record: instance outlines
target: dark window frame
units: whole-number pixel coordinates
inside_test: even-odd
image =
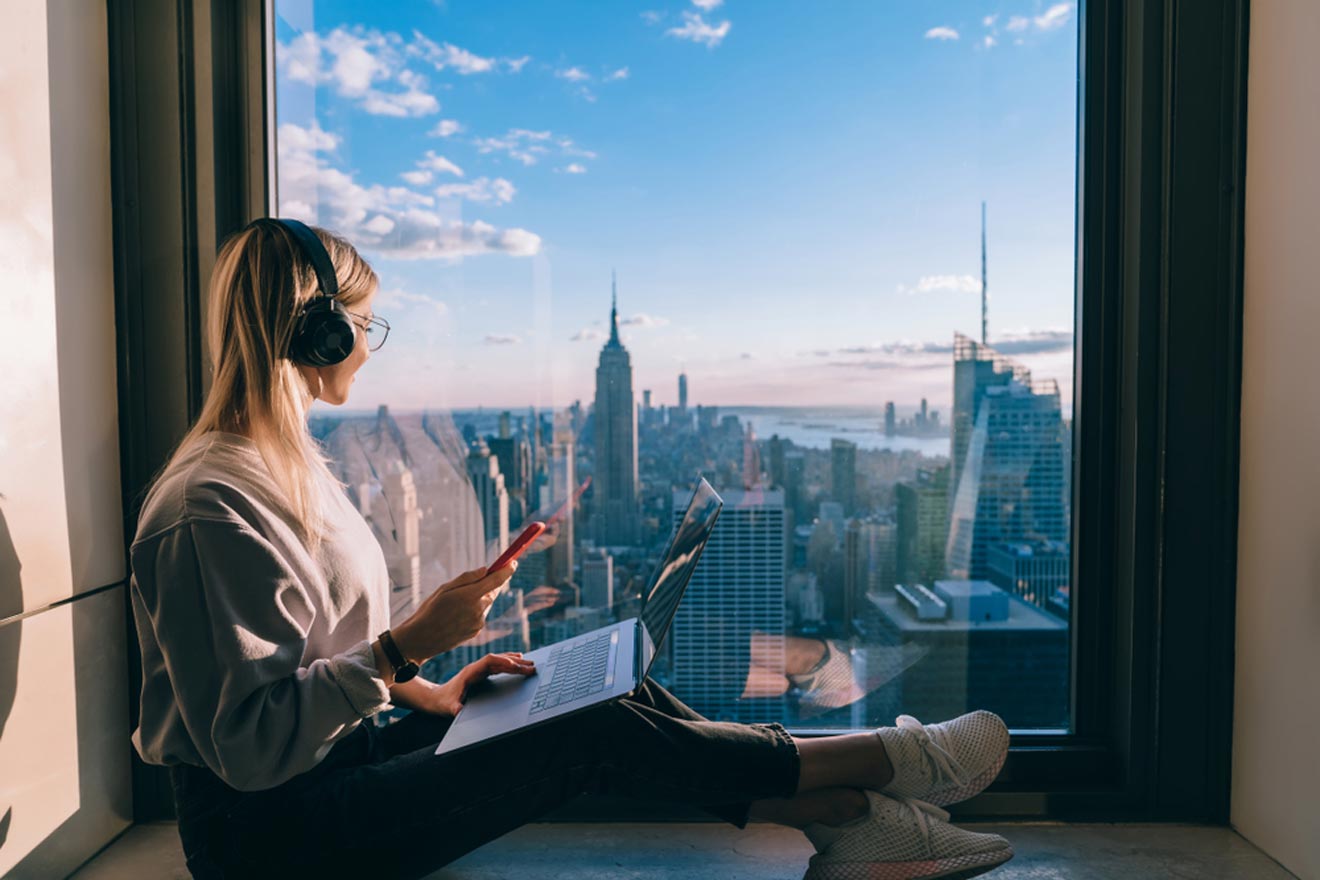
[[[1073,734],[1016,736],[1007,765],[991,790],[954,809],[955,817],[1228,822],[1236,553],[1248,0],[1083,0],[1080,7],[1074,489],[1072,668]],[[270,0],[109,0],[110,74],[120,421],[126,536],[134,534],[141,492],[198,412],[205,392],[205,359],[200,324],[210,263],[222,237],[269,210],[272,167]],[[699,815],[656,805],[583,800],[555,815],[559,819],[676,819]],[[168,774],[133,757],[136,820],[172,816]],[[141,670],[130,616],[131,716],[136,722]]]

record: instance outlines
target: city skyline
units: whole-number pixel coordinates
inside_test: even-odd
[[[845,1],[824,14],[796,5],[749,7],[666,2],[649,9],[520,5],[495,20],[462,3],[377,5],[281,0],[276,9],[278,191],[280,212],[327,225],[356,243],[382,276],[377,308],[398,330],[355,382],[353,406],[371,408],[560,407],[591,396],[591,352],[606,334],[600,302],[617,267],[622,340],[633,352],[636,388],[653,390],[656,405],[676,403],[675,375],[683,366],[693,378],[692,404],[869,404],[887,399],[948,408],[950,389],[943,369],[955,330],[980,336],[980,202],[988,202],[990,343],[1059,381],[1065,409],[1071,408],[1077,12],[1073,3],[947,3],[892,9]],[[769,59],[805,58],[812,63],[768,64]]]

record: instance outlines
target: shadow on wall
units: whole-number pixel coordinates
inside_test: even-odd
[[[4,496],[0,494],[0,620],[21,613],[23,606],[20,572],[21,566],[8,529],[3,506]],[[6,723],[11,713],[16,697],[19,653],[20,649],[22,620],[16,620],[0,625],[0,739],[3,735]],[[0,849],[4,846],[7,839],[13,811],[12,805],[0,803]]]

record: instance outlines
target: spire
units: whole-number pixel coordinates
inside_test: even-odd
[[[610,337],[608,345],[616,347],[621,345],[618,334],[617,313],[617,279],[614,271],[612,269],[612,295],[611,324]]]
[[[986,203],[982,200],[981,223],[981,336],[982,345],[988,345],[987,285],[986,254]]]

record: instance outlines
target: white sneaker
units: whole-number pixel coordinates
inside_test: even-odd
[[[880,791],[896,798],[917,798],[938,806],[959,802],[979,793],[999,774],[1007,755],[1009,744],[1009,732],[1003,721],[992,712],[978,710],[940,724],[924,725],[910,715],[900,715],[896,721],[897,726],[877,728],[876,733],[882,741],[894,770],[894,778]]]
[[[869,815],[839,827],[814,824],[803,830],[818,851],[810,860],[803,880],[911,880],[915,878],[969,878],[989,871],[1012,858],[1013,851],[1008,841],[999,835],[969,832],[948,823],[949,813],[925,802],[913,799],[896,800],[872,791],[866,791],[870,807]]]

